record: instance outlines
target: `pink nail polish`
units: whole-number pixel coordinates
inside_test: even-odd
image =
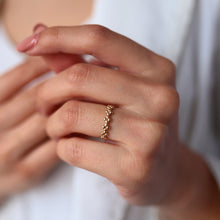
[[[35,46],[38,42],[39,37],[39,33],[33,35],[29,37],[28,37],[21,42],[21,43],[17,45],[17,50],[20,52],[26,52],[34,48]]]

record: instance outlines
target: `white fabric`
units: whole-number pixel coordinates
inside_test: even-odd
[[[194,14],[195,1],[191,0],[178,1],[174,0],[104,0],[96,1],[94,13],[89,22],[101,24],[106,26],[131,38],[156,52],[173,60],[177,65],[178,74],[177,79],[177,87],[180,93],[181,100],[180,119],[180,134],[182,139],[187,142],[194,149],[207,157],[211,168],[216,175],[216,178],[220,177],[219,170],[219,159],[220,155],[219,150],[218,136],[215,136],[211,117],[214,110],[211,102],[212,90],[215,82],[212,63],[217,42],[217,17],[220,5],[219,0],[201,0],[196,6],[196,10]],[[137,207],[129,205],[119,196],[114,186],[104,178],[90,172],[63,164],[55,171],[48,178],[38,186],[30,190],[15,196],[9,200],[7,204],[0,209],[0,220],[46,220],[50,219],[57,220],[86,220],[90,219],[101,220],[156,220],[157,210],[154,208]],[[17,54],[5,35],[1,26],[0,28],[0,46],[1,50],[0,71],[3,72],[21,61],[23,57]]]
[[[217,106],[220,102],[220,92],[216,90],[219,86],[218,81],[220,73],[219,52],[218,46],[220,41],[219,29],[220,25],[220,2],[217,0],[208,1],[204,0],[199,2],[195,12],[195,17],[188,37],[187,44],[178,69],[178,75],[177,86],[180,96],[181,103],[180,110],[180,134],[183,140],[188,143],[190,147],[204,156],[212,168],[220,187],[220,149],[219,116],[219,110]]]

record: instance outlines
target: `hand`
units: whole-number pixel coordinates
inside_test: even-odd
[[[195,180],[195,170],[201,178],[208,178],[206,182],[210,184],[214,182],[204,162],[181,144],[178,137],[178,114],[179,98],[174,86],[175,82],[175,67],[169,60],[154,53],[127,38],[100,26],[81,26],[79,27],[57,27],[49,28],[41,33],[28,38],[18,46],[18,50],[23,51],[30,55],[38,55],[45,56],[60,52],[68,54],[89,54],[94,56],[103,63],[114,68],[109,68],[83,63],[73,65],[46,83],[41,88],[38,95],[38,108],[42,113],[50,115],[47,125],[47,132],[53,138],[58,140],[57,151],[60,158],[73,165],[83,168],[101,175],[113,182],[122,196],[129,202],[136,205],[145,205],[150,204],[164,206],[172,205],[176,207],[184,204],[186,209],[192,201],[188,196],[198,185],[198,180]],[[112,117],[111,128],[108,141],[104,142],[90,140],[86,137],[100,137],[107,103],[115,106],[114,113]],[[77,134],[83,134],[85,137],[77,137]],[[190,163],[192,167],[187,164],[186,159]]]
[[[30,187],[44,177],[59,161],[56,155],[54,141],[49,140],[45,130],[46,119],[37,113],[35,108],[37,91],[39,89],[39,85],[35,87],[24,90],[24,86],[34,79],[48,71],[48,69],[44,63],[40,58],[32,58],[0,77],[0,158],[0,200],[28,187]]]
[[[178,95],[174,87],[175,75],[174,65],[166,59],[157,55],[126,38],[99,26],[85,26],[69,28],[50,28],[34,36],[37,40],[29,39],[32,43],[38,41],[34,48],[29,44],[27,53],[31,55],[45,55],[59,52],[77,54],[92,54],[104,63],[118,68],[118,70],[111,69],[88,64],[76,64],[47,82],[41,88],[38,98],[38,108],[47,113],[51,113],[57,105],[65,104],[48,119],[47,130],[51,138],[60,138],[58,145],[58,155],[71,164],[90,170],[106,177],[115,184],[122,196],[135,203],[144,203],[162,199],[166,193],[168,185],[163,192],[158,193],[158,187],[155,188],[155,179],[159,180],[163,173],[174,173],[173,169],[165,170],[165,164],[169,163],[168,157],[178,151],[178,140],[176,128],[177,124]],[[80,138],[62,138],[73,133],[80,133],[88,136],[99,137],[103,123],[106,103],[117,106],[114,112],[111,131],[109,137],[115,144],[103,143]],[[144,198],[138,198],[147,190],[151,197],[144,195]],[[22,50],[21,46],[17,48]]]

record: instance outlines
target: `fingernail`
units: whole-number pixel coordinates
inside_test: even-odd
[[[33,29],[33,33],[36,33],[34,34],[39,33],[41,32],[47,28],[47,26],[41,23],[39,23],[35,25]]]
[[[22,42],[17,45],[17,50],[20,52],[26,52],[34,48],[37,43],[38,43],[39,37],[39,33],[33,35],[29,37],[28,37],[22,41]]]

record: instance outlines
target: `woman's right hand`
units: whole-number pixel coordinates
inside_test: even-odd
[[[48,139],[45,130],[46,117],[45,118],[37,113],[35,107],[35,99],[39,85],[28,89],[23,88],[31,81],[47,72],[48,69],[44,62],[39,58],[32,58],[0,77],[0,201],[9,196],[17,192],[32,186],[45,176],[50,171],[54,168],[59,161],[58,157],[56,156],[55,143]]]

